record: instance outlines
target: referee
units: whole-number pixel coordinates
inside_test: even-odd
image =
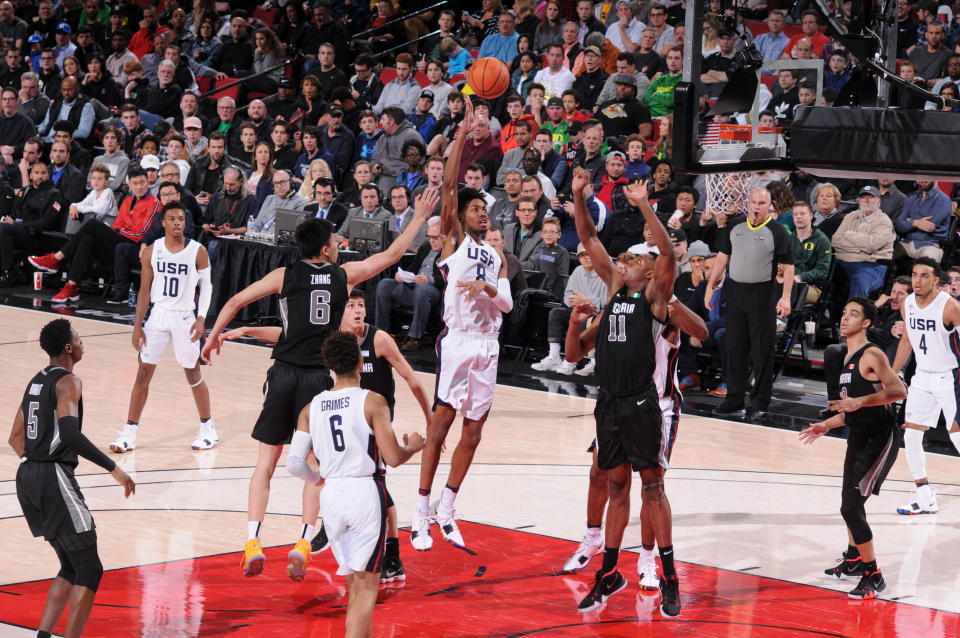
[[[726,398],[713,412],[719,416],[746,416],[744,398],[752,361],[754,380],[751,395],[751,411],[754,418],[762,418],[768,409],[772,392],[772,378],[777,314],[784,319],[791,311],[791,293],[795,274],[792,241],[787,231],[771,215],[771,198],[768,189],[760,187],[749,190],[748,215],[735,221],[726,234],[719,236],[717,262],[712,271],[705,293],[705,306],[710,311],[713,291],[724,271],[728,270],[728,278],[725,284],[727,302],[725,320],[727,331],[728,364],[727,377],[728,392]],[[783,289],[779,299],[775,299],[777,264],[784,264]]]

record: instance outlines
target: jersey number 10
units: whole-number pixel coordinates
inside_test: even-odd
[[[163,281],[163,296],[175,298],[179,296],[179,286],[180,282],[178,277],[169,277],[164,274]]]

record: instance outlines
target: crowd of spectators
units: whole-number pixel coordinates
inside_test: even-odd
[[[0,286],[17,285],[32,267],[68,275],[54,302],[74,301],[94,261],[113,273],[111,302],[124,303],[140,247],[159,236],[158,209],[177,198],[189,209],[188,224],[216,262],[218,243],[254,232],[270,232],[280,208],[330,220],[349,241],[358,233],[356,219],[382,220],[394,234],[407,227],[417,193],[441,185],[448,143],[458,130],[470,90],[463,75],[477,56],[500,58],[510,70],[510,88],[494,101],[470,97],[477,116],[458,169],[458,179],[487,197],[491,226],[486,240],[504,247],[518,309],[510,319],[512,335],[524,333],[524,322],[544,320],[548,351],[536,370],[590,375],[593,360],[566,361],[560,348],[571,306],[588,302],[599,308],[606,295],[576,237],[570,190],[573,165],[585,168],[594,180],[586,192],[588,207],[610,256],[645,250],[650,235],[622,192],[631,180],[648,179],[649,200],[672,235],[678,260],[677,296],[703,315],[710,328],[709,340],[684,340],[680,361],[683,389],[701,388],[701,352],[715,353],[721,364],[721,384],[711,390],[730,411],[742,410],[749,357],[756,376],[769,375],[775,320],[812,303],[828,308],[849,296],[876,295],[881,306],[899,304],[904,266],[920,255],[944,260],[955,241],[956,191],[936,183],[820,179],[801,171],[757,174],[742,210],[706,211],[704,178],[674,172],[670,135],[675,89],[682,76],[685,4],[650,0],[517,0],[507,8],[498,0],[483,0],[479,8],[432,10],[403,21],[391,21],[430,3],[269,0],[265,3],[164,0],[159,4],[122,0],[113,6],[98,0],[3,0],[0,5],[2,111],[0,121]],[[725,3],[708,0],[703,26],[702,92],[714,98],[724,88],[734,53],[752,40],[765,59],[817,60],[824,68],[823,106],[830,106],[851,76],[852,54],[825,34],[817,14],[800,0],[767,12],[765,2]],[[960,94],[960,30],[951,8],[931,0],[899,4],[897,31],[900,75],[943,96]],[[413,312],[405,348],[424,348],[444,284],[437,268],[440,226],[432,220],[417,239],[404,269],[380,281],[375,292],[377,325],[391,331],[398,306]],[[782,70],[762,84],[760,126],[788,126],[796,106],[813,104],[816,94],[809,71]],[[757,254],[740,235],[772,223],[770,253]],[[906,108],[936,109],[932,103],[895,90],[891,103]],[[45,231],[63,231],[68,239],[53,253],[39,255]],[[255,75],[214,100],[203,95],[215,83]],[[747,304],[762,297],[771,315],[755,326]],[[754,403],[764,408],[770,397],[766,377],[754,383]],[[837,6],[841,20],[849,20],[849,0]],[[727,312],[749,319],[730,327]],[[731,361],[726,350],[752,353]]]

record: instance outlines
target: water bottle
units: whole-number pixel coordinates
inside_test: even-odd
[[[128,297],[128,306],[135,309],[137,305],[137,293],[134,284],[131,283],[129,290]]]
[[[247,235],[248,239],[252,240],[256,240],[258,237],[258,229],[255,222],[255,218],[252,214],[248,217],[247,224]]]

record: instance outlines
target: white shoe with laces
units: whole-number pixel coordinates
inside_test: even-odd
[[[586,567],[594,556],[603,552],[603,545],[604,539],[598,528],[595,532],[592,529],[585,533],[579,546],[567,560],[563,567],[563,571],[567,573],[574,573]]]
[[[430,531],[430,525],[433,519],[428,511],[419,508],[415,508],[410,527],[411,533],[411,543],[415,550],[423,552],[431,549],[433,545],[433,540]]]
[[[117,453],[122,453],[135,450],[136,444],[136,438],[137,426],[125,424],[122,430],[118,432],[119,436],[109,446],[110,450]]]
[[[936,514],[938,510],[938,506],[935,494],[932,489],[928,489],[929,497],[925,499],[920,490],[915,492],[913,501],[897,508],[897,512],[902,515],[911,515]]]
[[[464,540],[455,520],[456,513],[454,508],[445,509],[437,502],[433,504],[432,509],[435,515],[435,519],[440,529],[442,537],[449,543],[461,549],[466,547]]]
[[[657,566],[655,558],[653,554],[648,557],[641,557],[638,561],[637,569],[639,577],[639,582],[641,590],[654,591],[659,590],[659,578],[657,572]]]
[[[192,449],[197,450],[204,450],[211,449],[219,443],[219,438],[214,425],[213,419],[208,419],[208,421],[200,424],[197,436],[191,445]]]
[[[569,375],[573,374],[576,369],[577,364],[578,363],[564,360],[556,369],[555,372],[562,375]]]
[[[595,369],[595,360],[591,359],[584,367],[573,373],[579,376],[588,376],[593,374]]]
[[[559,357],[551,356],[547,356],[539,362],[531,365],[531,368],[537,371],[554,371],[563,364],[563,360]]]

